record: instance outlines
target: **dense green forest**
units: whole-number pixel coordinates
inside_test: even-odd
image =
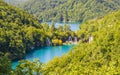
[[[57,58],[49,62],[43,69],[43,74],[52,75],[57,75],[55,74],[62,75],[98,75],[119,75],[120,73],[119,68],[120,70],[120,33],[119,35],[120,29],[120,11],[114,13],[112,13],[108,15],[101,19],[93,20],[91,20],[87,22],[82,24],[81,26],[81,30],[77,33],[80,33],[78,34],[81,39],[81,42],[79,42],[79,45],[74,48],[74,51],[72,51],[60,58]],[[89,43],[86,41],[83,40],[87,40],[91,35],[94,39]]]
[[[79,33],[79,37],[81,37],[81,41],[80,41],[78,46],[75,46],[73,50],[72,50],[67,54],[59,58],[59,56],[48,63],[44,65],[37,61],[37,60],[33,62],[27,61],[21,61],[21,63],[16,69],[13,74],[21,74],[25,75],[26,74],[35,75],[33,74],[38,75],[42,73],[42,75],[119,75],[120,73],[119,68],[120,70],[120,33],[119,35],[120,29],[120,11],[114,13],[112,13],[108,15],[101,19],[93,20],[91,20],[81,25],[81,30],[77,33]],[[88,36],[92,36],[94,38],[91,42],[85,41],[86,38],[86,40],[90,37]],[[37,67],[35,66],[38,65]]]
[[[31,15],[18,8],[16,8],[5,3],[0,0],[0,51],[4,53],[5,54],[10,55],[8,56],[12,59],[19,59],[23,58],[26,53],[27,52],[33,48],[39,46],[39,47],[48,45],[47,44],[47,40],[53,41],[52,42],[52,44],[55,45],[62,45],[62,42],[66,42],[64,41],[67,40],[69,36],[75,36],[75,33],[72,31],[71,31],[69,26],[68,25],[60,26],[57,28],[56,29],[53,22],[51,26],[47,25],[49,24],[43,23],[45,24],[40,24],[38,20]]]
[[[73,22],[78,22],[85,21],[91,19],[95,19],[101,17],[102,17],[107,14],[111,12],[116,11],[119,9],[120,9],[120,0],[29,0],[29,1],[22,3],[18,6],[21,6],[24,10],[26,10],[30,13],[34,15],[41,21],[46,22],[54,20],[54,21]],[[13,0],[12,2],[14,2]],[[19,5],[15,5],[17,6]]]
[[[57,28],[55,28],[54,23],[54,21],[51,26],[50,26],[45,23],[44,24],[40,24],[38,20],[35,17],[20,9],[7,4],[0,0],[0,75],[52,75],[102,75],[119,75],[120,73],[119,68],[120,70],[120,33],[119,35],[120,29],[120,10],[115,12],[111,12],[111,13],[101,18],[102,17],[83,22],[80,26],[80,30],[75,33],[75,32],[71,31],[69,26],[68,25],[60,26]],[[52,41],[52,45],[62,45],[62,41],[63,42],[68,39],[69,35],[70,36],[74,37],[75,36],[79,37],[80,40],[78,45],[74,47],[75,48],[68,53],[68,54],[64,55],[61,57],[57,57],[51,61],[46,64],[41,63],[36,59],[34,62],[26,60],[22,60],[15,70],[11,70],[11,59],[18,59],[23,58],[27,51],[28,52],[33,47],[42,46],[46,46],[47,44],[46,42],[48,39]],[[119,1],[117,0],[112,1],[112,0],[107,1],[109,2],[113,2],[109,4],[112,5],[115,1],[119,6]],[[101,3],[107,2],[106,0],[96,0]],[[115,4],[115,10],[117,10],[117,6]],[[94,38],[90,41],[90,37]],[[87,1],[85,0],[81,0],[82,2]],[[105,15],[104,12],[103,15]],[[111,10],[107,11],[108,12]]]

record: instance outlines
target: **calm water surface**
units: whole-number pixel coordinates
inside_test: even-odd
[[[32,61],[36,58],[37,58],[41,61],[39,62],[46,63],[51,60],[55,57],[58,56],[62,56],[64,54],[68,53],[69,51],[73,46],[74,45],[64,45],[62,46],[55,46],[57,47],[51,46],[49,47],[37,48],[30,52],[26,54],[27,55],[23,58],[26,60],[31,60]],[[66,24],[71,26],[70,27],[72,31],[76,31],[80,29],[79,28],[80,23],[66,23],[60,22],[56,22],[54,23],[56,28],[57,27],[60,25],[63,26]],[[15,69],[15,67],[20,63],[17,61],[13,61],[12,64],[12,68]],[[50,22],[46,22],[50,25],[53,24]]]
[[[55,57],[58,56],[62,56],[62,55],[67,53],[72,49],[74,45],[65,45],[61,46],[52,46],[40,48],[37,48],[27,54],[26,55],[24,59],[27,60],[31,60],[32,61],[36,58],[37,58],[41,61],[39,62],[46,63],[51,60]],[[15,69],[15,67],[20,63],[18,61],[14,61],[12,64],[12,68]]]
[[[74,23],[66,22],[68,23],[60,22],[55,22],[54,25],[55,23],[55,27],[57,27],[61,25],[62,26],[66,25],[64,24],[70,25],[70,29],[73,31],[75,31],[79,30],[79,27],[81,23]],[[50,25],[53,23],[51,22],[45,22]]]

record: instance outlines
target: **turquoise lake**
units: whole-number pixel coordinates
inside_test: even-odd
[[[63,55],[67,53],[72,49],[74,45],[64,45],[62,46],[51,46],[39,48],[36,48],[30,52],[26,54],[27,55],[23,58],[26,60],[31,60],[32,61],[36,58],[37,58],[41,61],[39,62],[46,63],[51,60],[57,56],[58,57]],[[17,61],[13,61],[12,64],[12,68],[15,69],[15,67],[20,63]]]
[[[54,24],[56,28],[61,25],[62,26],[64,26],[66,23],[66,25],[70,25],[70,29],[73,31],[75,31],[79,30],[79,27],[81,23],[80,22],[76,23],[66,22],[68,23],[60,22],[55,22]],[[51,25],[53,23],[51,22],[45,22],[49,25]]]
[[[31,60],[32,61],[36,58],[37,58],[41,61],[39,62],[46,63],[51,60],[55,57],[58,56],[62,56],[64,54],[68,53],[69,51],[73,46],[74,45],[64,45],[62,46],[55,46],[57,47],[52,46],[39,48],[36,48],[30,52],[25,55],[24,59],[27,60]],[[80,29],[79,28],[80,23],[66,23],[60,22],[56,22],[54,23],[56,28],[57,27],[60,25],[64,26],[62,25],[66,24],[71,26],[70,27],[72,31],[76,31]],[[20,63],[17,61],[13,61],[12,64],[12,68],[15,69],[15,67]],[[47,22],[48,25],[51,25],[51,22]]]

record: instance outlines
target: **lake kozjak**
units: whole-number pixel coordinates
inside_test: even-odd
[[[69,52],[74,46],[75,45],[63,45],[61,46],[54,46],[40,47],[34,49],[30,52],[29,52],[25,55],[24,60],[31,60],[32,61],[36,58],[40,60],[40,62],[45,63],[49,62],[51,60],[56,57],[59,57]],[[74,31],[79,30],[79,23],[74,24],[76,23],[67,23],[67,25],[70,25],[71,30]],[[12,63],[12,67],[14,70],[19,63],[18,59],[17,61],[13,61]],[[55,25],[56,27],[60,25],[62,25],[63,27],[64,23],[60,23],[56,22]],[[51,23],[52,22],[48,22],[49,26]]]

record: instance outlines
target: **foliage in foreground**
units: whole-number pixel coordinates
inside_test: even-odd
[[[0,75],[10,75],[11,72],[9,71],[13,70],[11,68],[11,61],[8,59],[8,55],[6,53],[4,56],[4,54],[0,52]]]
[[[42,71],[43,64],[39,62],[40,61],[36,59],[36,61],[35,59],[32,63],[32,61],[24,60],[20,61],[20,65],[18,65],[16,69],[13,71],[11,71],[11,75],[39,75],[43,72]]]

